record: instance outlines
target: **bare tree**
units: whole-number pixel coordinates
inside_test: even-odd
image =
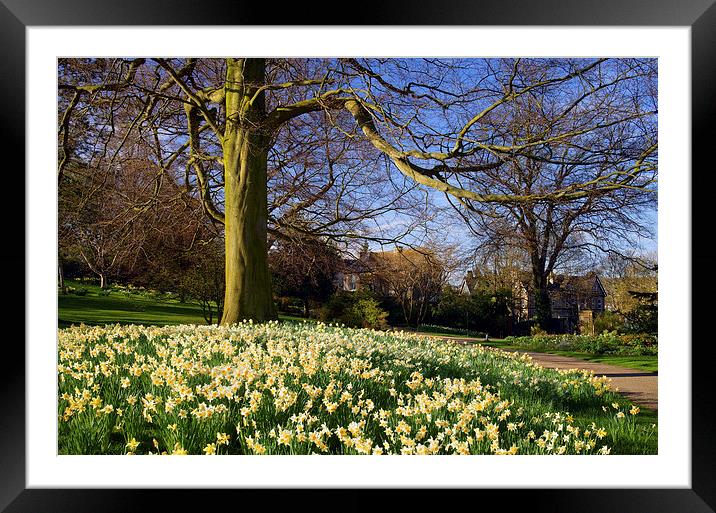
[[[334,281],[341,264],[340,253],[334,244],[322,238],[309,236],[291,238],[287,237],[279,240],[269,253],[269,263],[275,287],[280,295],[300,298],[303,303],[303,315],[308,318],[310,311],[309,301],[326,301],[336,288]]]
[[[67,171],[66,182],[60,197],[59,227],[62,241],[65,248],[77,253],[88,267],[99,279],[101,288],[108,288],[110,277],[122,267],[129,268],[133,267],[143,240],[143,235],[131,217],[127,215],[123,205],[118,199],[119,184],[93,183],[94,174],[92,170],[77,169]]]
[[[537,320],[545,327],[550,316],[547,280],[552,271],[578,253],[620,251],[626,242],[649,234],[649,224],[642,215],[655,206],[657,169],[656,64],[654,60],[541,60],[501,59],[482,62],[481,86],[472,88],[390,83],[358,62],[353,65],[370,73],[385,91],[398,91],[404,96],[414,95],[429,100],[419,111],[412,106],[388,111],[385,101],[346,103],[370,141],[389,155],[399,170],[422,184],[443,191],[473,232],[497,248],[516,247],[528,258],[537,305]],[[419,128],[427,124],[429,101],[457,112],[431,124],[432,132]],[[472,63],[464,66],[466,74]]]
[[[400,306],[405,322],[410,325],[419,326],[427,315],[432,304],[436,303],[451,270],[451,260],[447,254],[447,250],[440,252],[433,248],[422,248],[418,250],[398,247],[395,251],[372,253],[369,264],[371,268],[371,284],[375,291],[394,298]]]
[[[626,258],[611,253],[601,262],[600,269],[604,277],[602,280],[608,293],[605,301],[607,309],[622,315],[627,314],[639,305],[639,294],[656,294],[658,290],[658,283],[656,255],[643,255]]]
[[[231,323],[246,318],[261,320],[275,317],[267,262],[268,234],[277,238],[288,232],[318,234],[335,239],[359,238],[366,223],[377,217],[425,208],[424,193],[416,194],[417,186],[408,180],[389,177],[353,143],[348,150],[336,137],[351,141],[351,136],[332,123],[326,110],[338,91],[330,90],[333,60],[193,59],[88,60],[60,62],[59,181],[73,155],[108,174],[120,162],[122,150],[133,143],[157,149],[150,162],[165,173],[178,177],[180,167],[190,194],[198,194],[206,214],[223,228],[226,244],[226,293],[223,323]],[[410,229],[410,225],[401,233],[373,235],[380,242],[394,241]]]

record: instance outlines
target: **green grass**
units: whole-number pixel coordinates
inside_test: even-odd
[[[549,350],[544,350],[543,353],[572,357],[578,359],[591,362],[608,364],[636,370],[651,372],[658,372],[658,356],[654,355],[638,355],[634,356],[614,355],[599,355],[581,352],[571,351]],[[508,344],[505,340],[491,340],[487,342],[476,340],[476,342],[492,347],[511,350],[532,351],[531,349]]]
[[[156,325],[207,324],[200,304],[193,302],[182,303],[177,300],[152,297],[150,294],[138,293],[132,294],[122,291],[113,291],[106,295],[102,295],[100,287],[90,283],[67,280],[67,286],[88,291],[82,296],[71,294],[58,294],[58,327],[63,328],[78,324],[95,325],[118,324]],[[281,321],[294,322],[317,322],[314,320],[288,315],[279,315]]]
[[[658,357],[649,355],[645,356],[600,355],[595,355],[577,352],[563,351],[550,351],[550,353],[564,356],[568,356],[591,362],[608,364],[627,368],[649,372],[658,372]]]
[[[545,350],[539,352],[571,357],[582,360],[592,362],[613,365],[635,370],[650,372],[658,372],[658,356],[646,355],[627,356],[621,355],[599,355],[573,351]],[[486,343],[483,338],[478,338],[456,335],[449,333],[421,332],[416,333],[427,336],[434,336],[470,339],[475,343],[497,348],[509,350],[528,351],[533,351],[533,349],[510,344],[506,339],[489,339]]]
[[[128,294],[124,292],[111,292],[106,296],[100,295],[101,290],[98,286],[81,282],[67,281],[68,285],[77,289],[82,288],[87,290],[86,294],[82,296],[72,294],[58,295],[58,324],[60,328],[83,323],[89,325],[123,324],[158,325],[191,324],[206,324],[199,304],[189,302],[185,303],[170,299],[159,299],[140,294]]]

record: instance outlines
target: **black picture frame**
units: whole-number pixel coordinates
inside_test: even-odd
[[[24,207],[25,189],[23,180],[25,136],[25,30],[27,26],[64,25],[318,25],[460,25],[691,26],[692,114],[692,276],[699,276],[698,288],[692,286],[692,487],[688,489],[528,489],[460,491],[458,495],[471,494],[483,499],[508,497],[504,505],[523,511],[715,512],[716,508],[716,440],[714,436],[714,400],[708,331],[711,306],[705,299],[716,283],[714,273],[716,258],[710,251],[712,204],[711,195],[716,189],[716,179],[709,153],[716,139],[716,7],[713,0],[609,0],[475,1],[461,0],[448,5],[439,1],[377,3],[367,2],[339,17],[333,3],[312,2],[281,11],[273,2],[157,0],[149,4],[143,0],[110,1],[106,0],[0,0],[0,65],[1,103],[0,142],[4,156],[17,158],[12,165],[5,159],[6,199],[2,201],[5,241],[15,241],[16,251],[0,254],[8,289],[16,295],[25,288],[25,242]],[[162,500],[162,510],[185,510],[196,501],[211,497],[211,502],[261,495],[275,507],[279,502],[292,503],[313,492],[305,490],[228,490],[26,489],[25,442],[25,372],[23,347],[13,347],[17,354],[12,353],[7,339],[2,377],[0,427],[0,509],[8,512],[41,511],[132,511],[148,509],[149,499]],[[372,490],[321,490],[321,503],[341,505],[337,509],[365,509],[360,504],[370,507]],[[437,495],[426,490],[414,490],[402,499],[404,509],[422,503]],[[25,322],[44,322],[25,311]],[[13,319],[24,338],[24,322]],[[321,19],[321,14],[334,15],[335,19]]]

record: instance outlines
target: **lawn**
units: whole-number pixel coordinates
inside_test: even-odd
[[[657,422],[654,413],[639,410],[608,389],[607,380],[585,372],[547,369],[534,364],[527,355],[479,346],[461,346],[412,334],[332,327],[319,323],[279,323],[255,324],[247,322],[229,327],[205,326],[84,326],[59,330],[58,380],[59,452],[63,454],[577,454],[654,454],[657,450]]]
[[[609,364],[636,370],[651,372],[658,372],[658,356],[654,355],[637,355],[629,356],[621,355],[603,354],[599,355],[582,352],[553,350],[547,349],[539,352],[571,357],[591,362]],[[454,338],[470,340],[477,344],[507,350],[512,350],[531,351],[532,349],[515,345],[504,339],[490,339],[486,341],[481,338],[465,337],[445,332],[421,332],[415,332],[425,336],[436,336],[446,338]]]
[[[124,324],[161,325],[184,324],[206,324],[200,305],[192,302],[182,303],[174,299],[153,297],[140,291],[133,293],[122,291],[110,291],[108,295],[101,295],[101,288],[90,283],[67,280],[67,285],[76,289],[86,289],[86,294],[81,296],[73,294],[58,295],[58,324],[60,328],[82,323],[89,325]]]
[[[658,372],[658,356],[654,355],[619,355],[605,354],[599,355],[573,351],[545,350],[543,352],[556,355],[567,356],[591,362],[609,364],[641,371],[654,372]],[[477,341],[478,343],[492,347],[513,350],[529,350],[522,347],[510,344],[504,340],[491,340],[487,342],[481,341]]]
[[[201,305],[195,302],[184,302],[137,290],[133,292],[123,291],[110,291],[108,295],[103,295],[100,287],[91,283],[67,280],[67,285],[76,289],[86,289],[85,295],[65,294],[58,294],[58,327],[63,328],[78,324],[95,325],[118,324],[158,325],[207,324],[203,316]],[[280,315],[280,319],[286,321],[300,322],[307,319],[288,315]]]

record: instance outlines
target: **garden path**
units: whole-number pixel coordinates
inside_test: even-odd
[[[526,353],[532,357],[535,362],[544,367],[562,369],[584,369],[592,371],[595,375],[608,377],[612,382],[612,387],[621,394],[636,404],[658,411],[658,373],[647,372],[613,365],[586,361],[571,357],[558,355],[525,351],[519,351]],[[467,338],[441,337],[462,344],[479,343],[481,339]]]

